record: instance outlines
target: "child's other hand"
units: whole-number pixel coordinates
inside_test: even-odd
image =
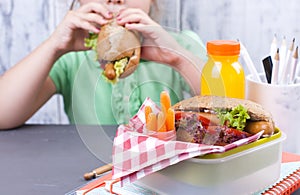
[[[126,28],[130,30],[135,30],[141,33],[144,39],[143,41],[142,48],[141,58],[148,60],[166,64],[172,65],[177,62],[178,52],[182,49],[179,45],[167,31],[165,30],[158,24],[150,18],[148,14],[143,11],[139,9],[132,8],[128,8],[121,11],[117,17],[117,20],[120,25],[125,25]]]
[[[69,11],[63,20],[58,26],[50,38],[56,46],[56,48],[64,53],[71,51],[89,50],[84,45],[84,38],[88,37],[89,32],[99,33],[100,29],[100,26],[106,24],[108,20],[112,18],[112,15],[105,6],[100,3],[91,2],[93,3],[88,3],[82,6],[77,10]]]

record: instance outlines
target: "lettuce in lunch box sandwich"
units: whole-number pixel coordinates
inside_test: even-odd
[[[139,34],[128,30],[124,27],[117,24],[114,19],[107,24],[101,27],[99,34],[90,34],[89,38],[85,38],[85,46],[93,49],[97,54],[97,58],[104,66],[103,76],[109,81],[113,83],[117,82],[119,78],[123,78],[129,76],[137,67],[140,61],[141,45]]]
[[[273,134],[275,129],[274,122],[270,113],[264,109],[261,105],[251,101],[242,99],[231,98],[215,96],[196,96],[177,103],[172,107],[175,111],[175,125],[177,133],[177,140],[182,141],[212,145],[225,145],[250,136],[264,130],[263,137],[267,137]]]

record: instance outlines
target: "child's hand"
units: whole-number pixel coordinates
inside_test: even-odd
[[[100,26],[106,24],[108,20],[112,18],[112,15],[107,8],[103,5],[99,3],[91,2],[93,3],[88,3],[82,6],[77,10],[73,11],[69,11],[63,20],[54,32],[50,38],[56,46],[61,52],[65,53],[69,51],[77,51],[90,49],[84,46],[84,38],[88,37],[88,33],[91,32],[95,33],[99,33],[100,29]]]
[[[173,65],[177,61],[178,53],[182,49],[173,37],[158,24],[150,18],[148,14],[143,11],[139,9],[132,8],[128,8],[121,11],[119,15],[117,16],[117,20],[120,25],[125,25],[126,28],[130,30],[135,30],[141,33],[144,38],[142,48],[141,58],[148,60],[155,61],[161,63]]]

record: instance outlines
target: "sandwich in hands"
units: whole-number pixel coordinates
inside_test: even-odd
[[[117,82],[119,78],[123,78],[129,76],[137,67],[139,63],[140,59],[141,47],[141,43],[140,38],[138,34],[132,31],[130,31],[124,27],[117,24],[117,23],[114,19],[107,24],[101,27],[99,34],[91,34],[89,38],[85,40],[86,47],[90,47],[94,49],[97,54],[97,58],[101,64],[104,70],[102,75],[109,81],[113,83]]]
[[[196,96],[182,101],[174,105],[173,108],[175,111],[175,125],[177,132],[177,140],[182,141],[212,145],[225,145],[241,139],[245,138],[264,130],[263,137],[271,136],[274,132],[275,126],[271,114],[260,105],[254,102],[248,100],[215,96]]]

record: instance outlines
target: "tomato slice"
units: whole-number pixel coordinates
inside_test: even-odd
[[[180,120],[181,118],[185,118],[191,116],[192,114],[196,114],[198,118],[199,122],[200,120],[201,122],[204,127],[209,127],[207,126],[213,125],[210,119],[206,117],[205,117],[200,114],[196,112],[190,112],[180,111],[176,111],[175,114],[175,120]]]
[[[248,133],[244,131],[243,131],[233,128],[228,128],[228,126],[225,130],[226,133],[233,136],[233,135],[237,137],[241,137],[242,138],[251,136],[252,135]]]

